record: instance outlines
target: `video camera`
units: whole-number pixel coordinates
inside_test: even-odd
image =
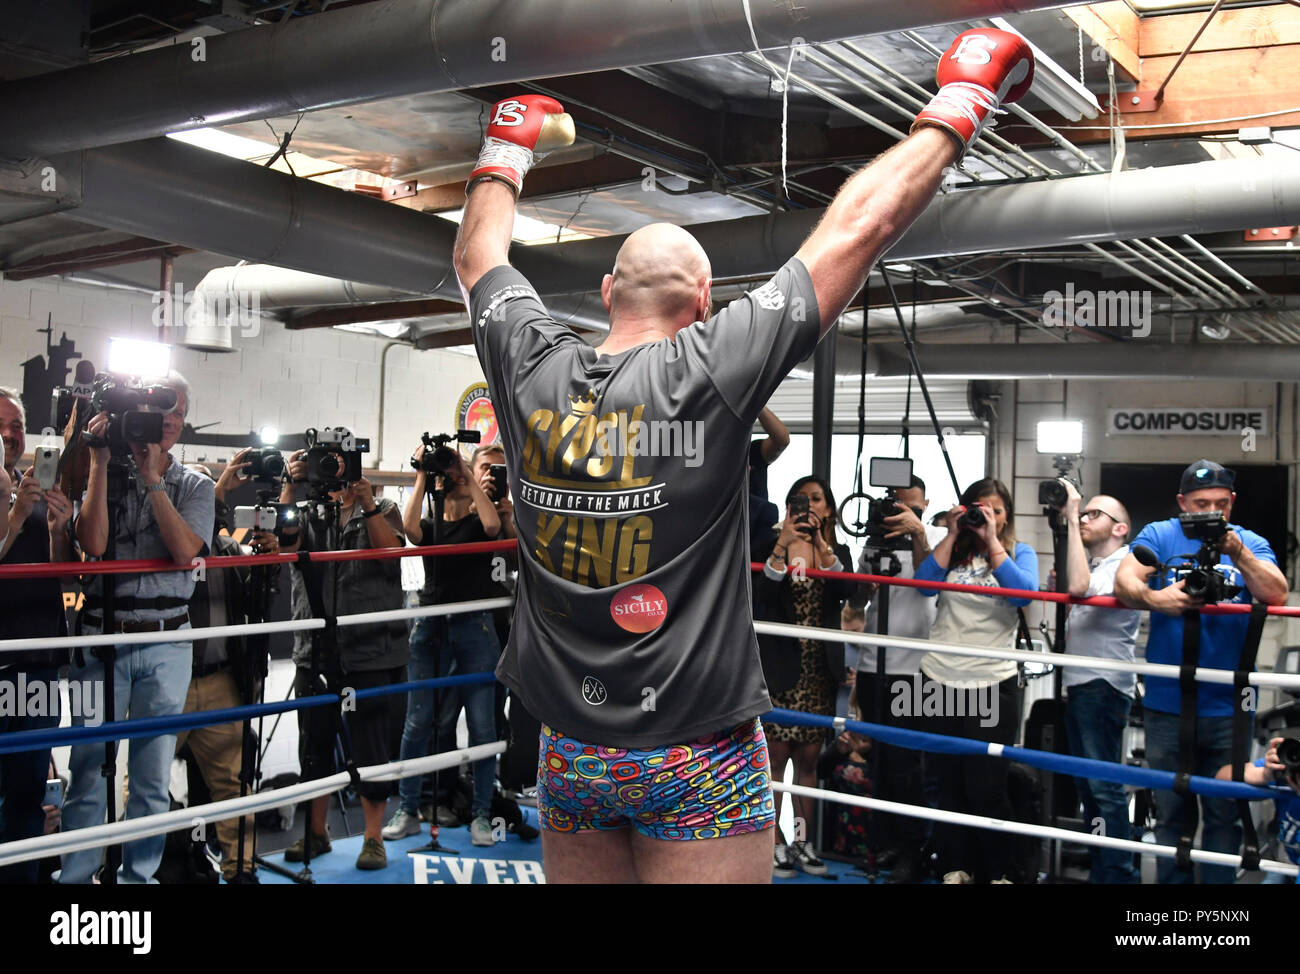
[[[166,385],[145,383],[142,379],[110,373],[99,373],[95,378],[92,388],[90,415],[107,412],[110,416],[107,437],[114,452],[125,452],[126,443],[148,444],[162,442],[164,415],[176,407],[178,400],[176,391]]]
[[[444,477],[456,466],[459,455],[457,451],[448,445],[453,442],[479,443],[482,435],[476,430],[460,429],[454,435],[446,434],[430,435],[427,431],[420,437],[426,449],[418,460],[413,458],[411,462],[412,468],[428,475]],[[429,490],[435,489],[435,485],[430,481],[427,486]]]
[[[1068,495],[1065,485],[1061,483],[1062,479],[1069,481],[1081,495],[1082,493],[1081,480],[1070,475],[1074,462],[1074,457],[1069,455],[1056,455],[1053,461],[1053,465],[1059,474],[1058,478],[1043,480],[1038,484],[1038,503],[1044,507],[1060,511],[1068,502]]]
[[[357,437],[344,427],[319,429],[310,428],[305,431],[307,446],[305,459],[307,484],[314,490],[327,493],[339,490],[362,478],[361,455],[370,451],[370,439]]]
[[[1221,512],[1186,512],[1178,516],[1185,537],[1200,542],[1200,547],[1193,557],[1193,563],[1173,567],[1174,581],[1183,580],[1186,594],[1207,604],[1212,604],[1233,599],[1241,592],[1241,586],[1230,583],[1226,577],[1217,570],[1222,552],[1222,543],[1228,531],[1227,523]]]
[[[277,483],[284,478],[287,467],[282,453],[276,447],[264,447],[254,450],[250,450],[245,456],[243,461],[249,464],[244,473],[249,478],[264,483]]]
[[[912,463],[911,459],[872,457],[870,461],[868,482],[871,486],[887,488],[887,494],[879,499],[867,495],[868,515],[864,525],[866,544],[872,548],[890,550],[910,550],[912,546],[911,538],[905,535],[885,537],[892,529],[883,519],[902,513],[905,507],[898,503],[893,491],[910,487],[912,483]],[[924,508],[910,507],[919,519],[924,513]]]

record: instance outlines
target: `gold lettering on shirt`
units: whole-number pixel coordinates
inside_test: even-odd
[[[637,477],[634,471],[638,456],[645,454],[642,416],[645,411],[645,404],[608,412],[597,418],[595,392],[569,401],[569,412],[561,418],[554,410],[536,409],[525,421],[521,465],[524,479],[536,485],[585,490],[623,490],[646,486],[652,482],[652,476]],[[617,477],[610,479],[617,467]]]

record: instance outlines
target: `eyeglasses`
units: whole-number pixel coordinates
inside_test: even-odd
[[[1102,516],[1109,517],[1114,523],[1119,523],[1118,519],[1104,511],[1097,509],[1090,509],[1081,512],[1079,516],[1081,521],[1090,521]]]

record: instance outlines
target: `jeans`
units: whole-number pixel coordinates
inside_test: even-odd
[[[119,720],[182,714],[186,700],[191,671],[192,649],[189,641],[160,644],[126,645],[115,648],[113,719]],[[129,820],[169,811],[170,766],[176,749],[176,733],[130,740],[128,762],[129,793],[124,816]],[[71,749],[70,766],[72,780],[62,814],[63,832],[104,823],[106,804],[105,780],[99,772],[105,756],[104,743],[74,745]],[[143,884],[152,882],[165,847],[165,834],[124,843],[119,883]],[[102,849],[90,849],[63,855],[60,882],[64,884],[88,884],[101,861]],[[87,652],[85,667],[70,666],[69,680],[88,684],[105,679],[104,663]],[[74,715],[72,726],[82,726],[85,718]],[[121,787],[121,778],[115,778],[115,787]]]
[[[1104,679],[1099,678],[1069,688],[1065,717],[1070,753],[1079,757],[1122,764],[1122,736],[1133,701]],[[1075,782],[1083,805],[1085,829],[1090,831],[1099,817],[1109,838],[1131,839],[1127,797],[1123,784],[1095,779],[1076,778]],[[1091,866],[1089,882],[1093,884],[1136,884],[1141,880],[1133,861],[1133,854],[1122,850],[1095,847],[1090,849]]]
[[[1237,855],[1241,847],[1241,832],[1236,803],[1231,800],[1190,796],[1191,801],[1200,800],[1203,849]],[[1196,753],[1191,773],[1213,778],[1220,767],[1231,762],[1232,717],[1199,717],[1196,722]],[[1178,772],[1180,715],[1147,710],[1145,717],[1145,746],[1149,765],[1155,769]],[[1158,844],[1176,846],[1183,830],[1186,809],[1184,797],[1170,790],[1160,789],[1154,792],[1157,820],[1156,836]],[[1177,884],[1192,884],[1194,880],[1193,868],[1178,869],[1174,859],[1161,857],[1158,862],[1157,876],[1160,883]],[[1235,867],[1200,864],[1202,882],[1209,884],[1232,884],[1235,880]]]
[[[416,619],[410,638],[411,657],[407,679],[414,680],[494,671],[501,651],[491,612],[475,612],[445,618]],[[460,686],[451,691],[422,690],[409,692],[400,752],[401,760],[427,756],[435,720],[439,721],[439,746],[445,751],[454,749],[455,720],[460,708],[450,704],[453,699],[465,706],[470,746],[495,741],[495,684],[487,683]],[[495,756],[473,762],[472,816],[489,816],[495,777]],[[419,808],[421,776],[402,778],[399,787],[401,809],[415,816]]]
[[[0,844],[44,834],[45,816],[42,806],[50,762],[50,748],[46,748],[0,755]],[[22,731],[51,729],[59,725],[58,707],[59,701],[57,694],[48,701],[53,713],[46,715],[7,716],[0,712],[0,735]],[[0,883],[36,884],[39,874],[39,859],[0,868]],[[58,680],[57,668],[48,667],[24,671],[28,686],[39,683],[47,687]],[[20,667],[16,666],[0,673],[0,682],[12,685],[16,700]]]

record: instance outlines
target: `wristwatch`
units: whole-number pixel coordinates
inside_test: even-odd
[[[166,487],[165,482],[161,481],[147,486],[147,492],[161,491],[165,491]]]
[[[374,508],[369,511],[363,511],[362,514],[363,518],[369,518],[382,513],[382,509],[378,504]]]

